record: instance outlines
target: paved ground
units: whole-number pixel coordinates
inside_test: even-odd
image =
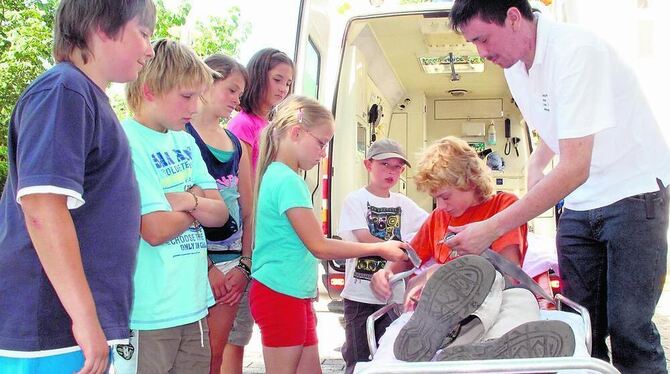
[[[317,332],[320,340],[319,349],[324,373],[342,373],[344,369],[344,363],[341,357],[340,348],[344,339],[344,331],[342,325],[341,303],[329,302],[327,294],[321,294],[321,301],[315,304],[318,321]],[[655,321],[663,339],[663,346],[667,357],[670,358],[670,281],[666,286],[656,311]],[[245,352],[244,373],[264,373],[260,336],[257,327],[255,326],[254,334],[250,343]]]

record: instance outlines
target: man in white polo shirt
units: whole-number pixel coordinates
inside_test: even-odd
[[[533,12],[527,0],[456,0],[451,10],[452,27],[477,47],[480,55],[505,69],[505,75],[512,94],[528,124],[538,132],[541,139],[528,164],[528,193],[518,202],[487,220],[451,229],[458,234],[447,244],[460,252],[479,253],[501,234],[530,220],[565,198],[565,208],[558,227],[559,263],[566,295],[588,308],[592,318],[594,356],[606,360],[610,359],[605,340],[610,335],[613,364],[623,372],[666,373],[667,369],[658,331],[651,320],[662,289],[666,268],[668,219],[669,215],[667,185],[670,181],[670,150],[630,68],[624,64],[614,49],[591,33],[568,24],[560,24]],[[556,154],[561,159],[552,171],[544,176],[543,169]]]

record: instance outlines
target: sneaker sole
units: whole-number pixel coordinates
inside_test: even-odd
[[[561,321],[533,321],[521,325],[511,330],[499,338],[484,342],[446,348],[438,355],[437,360],[444,361],[480,360],[495,359],[534,358],[559,357],[566,357],[574,355],[575,341],[573,332],[569,325]]]
[[[445,338],[463,319],[471,314],[483,303],[491,288],[495,279],[495,271],[492,265],[485,259],[479,256],[463,256],[444,265],[436,271],[426,284],[417,307],[413,315],[407,323],[401,330],[394,344],[394,355],[401,360],[414,362],[421,361],[429,361],[443,344]]]

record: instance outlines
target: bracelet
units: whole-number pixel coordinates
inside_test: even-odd
[[[198,202],[198,198],[193,192],[189,191],[185,191],[192,195],[195,201],[194,207],[190,210],[189,209],[188,213],[192,213],[193,212],[197,209],[199,201]]]
[[[247,273],[250,274],[251,272],[251,271],[250,267],[246,264],[242,262],[239,262],[237,266],[238,267],[239,267]]]
[[[249,267],[252,262],[251,257],[245,256],[240,256],[239,261],[240,264],[242,264],[243,262],[243,260],[248,260],[248,263],[244,263],[247,267]]]
[[[238,265],[239,266],[235,266],[234,268],[243,273],[245,277],[249,280],[251,279],[250,274],[246,269],[244,269]]]

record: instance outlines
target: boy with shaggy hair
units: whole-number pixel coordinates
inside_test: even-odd
[[[149,41],[155,26],[155,6],[151,0],[99,1],[62,0],[55,15],[53,55],[57,63],[33,82],[20,97],[10,119],[8,141],[10,172],[0,203],[0,358],[0,373],[104,373],[108,367],[111,344],[129,340],[128,321],[132,296],[132,280],[140,228],[138,188],[133,173],[128,142],[104,92],[110,82],[124,83],[136,79],[141,66],[154,55]]]
[[[411,281],[405,296],[405,310],[417,309],[401,330],[394,344],[394,354],[397,359],[408,361],[430,361],[440,349],[446,348],[437,356],[437,360],[448,360],[510,358],[538,357],[571,355],[574,350],[574,338],[569,326],[558,321],[539,321],[539,308],[533,293],[523,288],[505,289],[505,280],[488,261],[478,256],[462,256],[442,242],[450,226],[462,225],[485,219],[506,208],[518,199],[515,195],[503,192],[494,193],[492,179],[485,164],[465,141],[455,137],[444,137],[428,147],[420,158],[415,182],[419,190],[427,192],[437,200],[437,206],[414,237],[411,243],[424,264],[431,259],[438,263]],[[527,227],[523,225],[504,234],[491,245],[492,249],[518,265],[522,263],[527,246]],[[411,269],[409,261],[391,263],[373,276],[372,285],[373,291],[384,299],[391,295],[389,279],[393,274]],[[560,341],[548,340],[560,348],[542,347],[534,350],[516,349],[523,344],[529,344],[533,334],[548,332],[554,330]]]
[[[215,303],[208,279],[207,244],[202,226],[220,227],[228,220],[228,210],[192,136],[184,131],[185,125],[196,111],[198,100],[217,74],[210,69],[187,47],[175,41],[161,40],[154,43],[155,57],[143,67],[137,80],[127,86],[127,99],[134,116],[124,121],[123,126],[129,140],[135,174],[140,189],[141,205],[141,236],[134,282],[134,295],[130,323],[132,334],[130,345],[120,345],[115,349],[114,364],[117,373],[209,373],[210,351],[206,318],[208,308]]]

